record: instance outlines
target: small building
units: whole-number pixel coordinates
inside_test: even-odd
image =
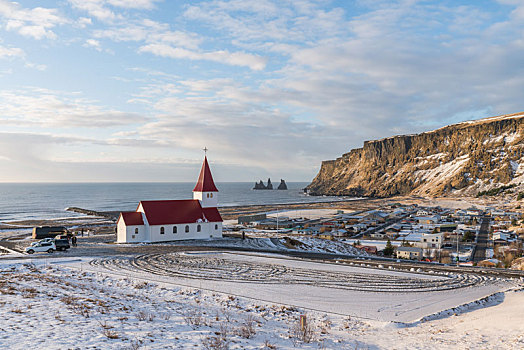
[[[334,235],[330,232],[319,233],[319,238],[329,240],[334,240]]]
[[[423,252],[422,248],[416,247],[397,247],[396,250],[396,257],[400,259],[419,260],[422,258],[422,254]]]
[[[64,235],[68,233],[68,231],[65,227],[61,226],[40,226],[38,227],[34,227],[32,231],[32,238],[34,239],[53,238],[58,235]]]
[[[377,255],[378,251],[378,249],[376,246],[362,245],[355,245],[354,247],[362,251],[364,251],[368,253],[369,254]]]
[[[438,228],[439,232],[452,232],[457,229],[458,225],[456,224],[441,224]]]
[[[255,222],[259,222],[266,219],[266,217],[267,217],[265,213],[260,213],[262,214],[255,214],[251,215],[239,216],[237,220],[238,220],[238,224],[249,224]]]

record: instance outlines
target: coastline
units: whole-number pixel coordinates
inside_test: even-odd
[[[349,212],[354,211],[372,210],[382,206],[396,203],[413,204],[424,206],[435,206],[439,205],[458,208],[467,208],[473,206],[484,207],[490,204],[485,201],[474,198],[427,198],[411,196],[399,196],[387,198],[362,198],[344,199],[327,201],[282,203],[276,204],[263,204],[228,206],[219,207],[219,212],[224,220],[236,220],[238,216],[280,211],[297,210],[330,209],[344,210]],[[106,211],[98,211],[87,208],[69,207],[65,211],[81,214],[83,216],[67,217],[55,219],[35,219],[12,221],[0,223],[0,230],[4,233],[11,231],[19,231],[23,229],[30,229],[36,226],[65,226],[69,228],[92,228],[114,226],[121,211],[116,210]]]

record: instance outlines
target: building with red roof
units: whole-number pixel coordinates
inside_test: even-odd
[[[193,191],[193,199],[173,200],[160,200],[140,201],[135,211],[121,213],[117,222],[117,243],[159,242],[192,239],[204,239],[222,237],[222,218],[217,208],[218,204],[218,190],[214,182],[208,162],[205,156],[198,180]]]

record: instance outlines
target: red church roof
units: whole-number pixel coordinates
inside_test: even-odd
[[[141,204],[146,216],[147,220],[150,225],[162,225],[177,224],[194,223],[198,221],[198,220],[214,222],[221,222],[222,220],[217,208],[202,208],[199,200],[158,200],[154,201],[141,201],[139,205]]]
[[[144,222],[142,217],[142,213],[138,212],[122,212],[120,217],[123,219],[126,226],[144,225]]]
[[[212,176],[207,159],[205,156],[202,166],[199,177],[193,192],[219,192],[215,185]]]

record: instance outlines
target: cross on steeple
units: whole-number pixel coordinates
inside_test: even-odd
[[[208,151],[207,147],[204,147],[203,149],[205,153],[205,156],[207,156],[207,151]]]

